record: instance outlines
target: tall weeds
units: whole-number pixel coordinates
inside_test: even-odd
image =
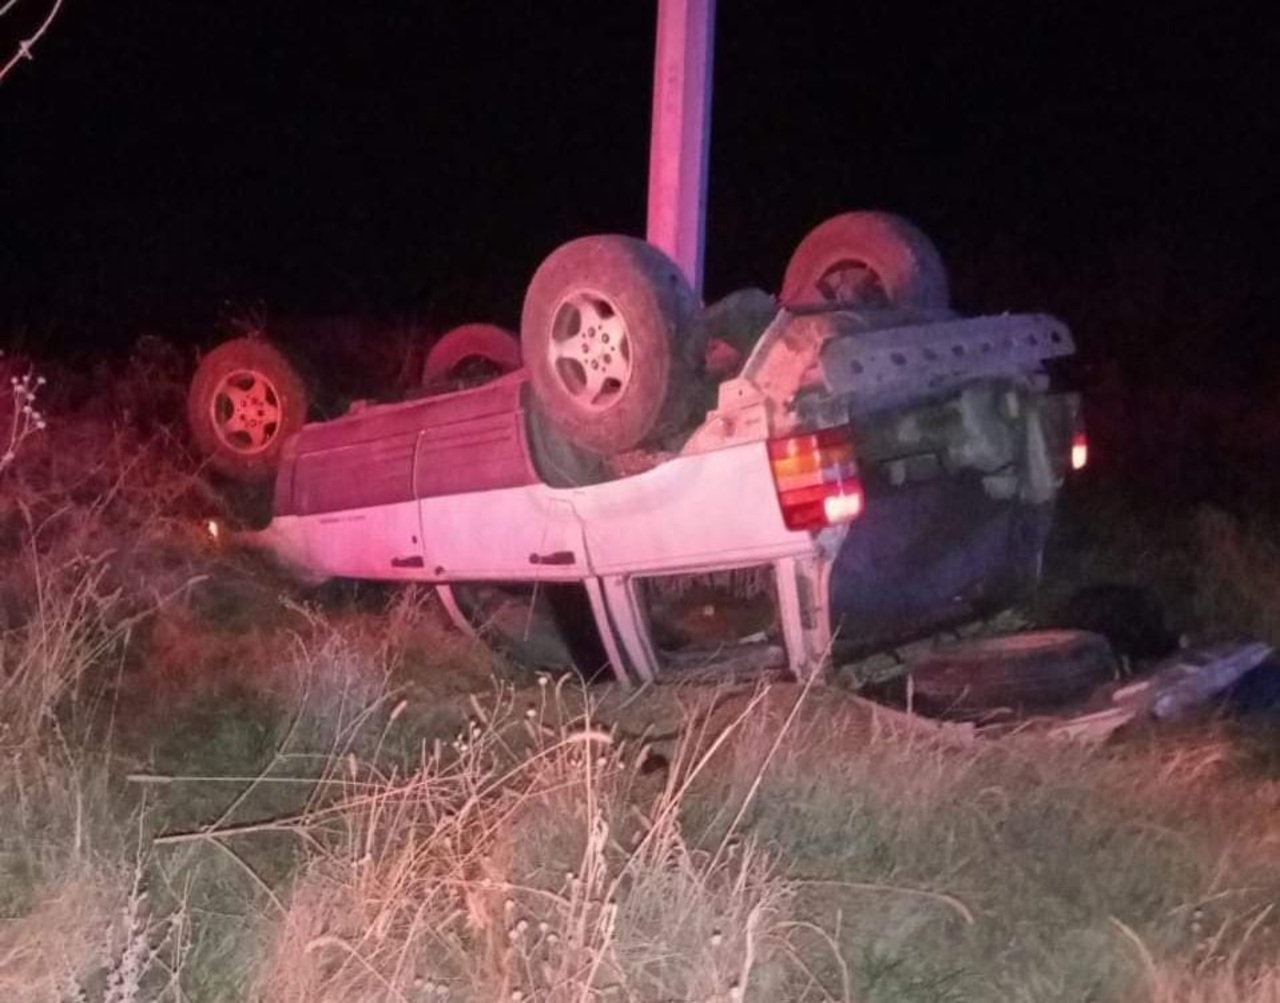
[[[122,613],[122,593],[103,584],[108,570],[104,557],[73,559],[60,566],[48,567],[32,549],[25,564],[30,583],[29,606],[19,624],[0,632],[0,747],[28,747],[39,742],[56,723],[58,712],[92,694],[84,686],[91,672],[112,656],[119,656],[127,641],[132,621]]]
[[[189,944],[190,918],[182,901],[154,902],[148,886],[152,877],[141,815],[114,792],[104,762],[71,749],[47,745],[43,748],[8,749],[0,766],[0,898],[4,920],[0,924],[0,998],[15,1003],[135,1003],[183,999],[177,982]]]
[[[765,1000],[786,998],[787,964],[776,932],[788,911],[789,894],[764,853],[748,841],[726,855],[710,855],[687,842],[681,829],[679,803],[687,791],[687,774],[646,775],[640,751],[597,723],[591,707],[569,714],[561,691],[545,685],[522,714],[511,690],[502,690],[488,707],[476,701],[467,731],[432,748],[404,775],[382,776],[369,763],[343,762],[343,798],[288,823],[299,836],[322,848],[295,883],[258,988],[265,999],[318,1001],[363,998],[563,1001],[609,999]],[[691,771],[704,761],[684,758]]]

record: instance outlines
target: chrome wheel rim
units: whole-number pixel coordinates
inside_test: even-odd
[[[564,299],[555,310],[547,353],[548,361],[560,387],[569,399],[584,411],[595,413],[606,411],[624,394],[632,379],[634,370],[629,332],[625,319],[605,296],[581,290]]]
[[[241,455],[257,455],[269,448],[280,434],[283,416],[283,408],[278,390],[269,378],[256,370],[240,369],[227,374],[218,382],[210,402],[211,425],[220,444],[226,448]]]

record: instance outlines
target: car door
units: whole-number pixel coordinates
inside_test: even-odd
[[[532,487],[423,498],[419,501],[424,540],[425,578],[447,581],[508,580],[574,580],[589,575],[581,526],[570,500],[549,489]]]
[[[423,565],[419,515],[412,491],[411,472],[418,432],[411,428],[356,441],[330,443],[305,441],[297,456],[294,480],[300,486],[293,497],[297,515],[303,517],[310,563],[319,571],[344,577],[401,580],[421,577]]]
[[[569,491],[552,489],[540,480],[530,457],[524,413],[520,405],[521,384],[513,381],[457,395],[459,407],[452,408],[453,420],[428,423],[415,443],[414,486],[419,507],[424,553],[424,577],[436,580],[573,580],[588,574],[582,528]]]

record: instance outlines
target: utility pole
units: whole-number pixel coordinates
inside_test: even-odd
[[[655,61],[646,237],[650,242],[664,251],[681,267],[697,294],[702,295],[714,40],[715,0],[659,0]]]

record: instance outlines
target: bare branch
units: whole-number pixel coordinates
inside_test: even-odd
[[[0,69],[0,83],[24,59],[29,60],[33,58],[32,51],[35,45],[47,31],[59,12],[64,0],[55,0],[44,20],[30,37],[20,41],[17,53],[6,62]],[[10,0],[0,11],[0,15],[7,13],[16,4],[17,0]]]

